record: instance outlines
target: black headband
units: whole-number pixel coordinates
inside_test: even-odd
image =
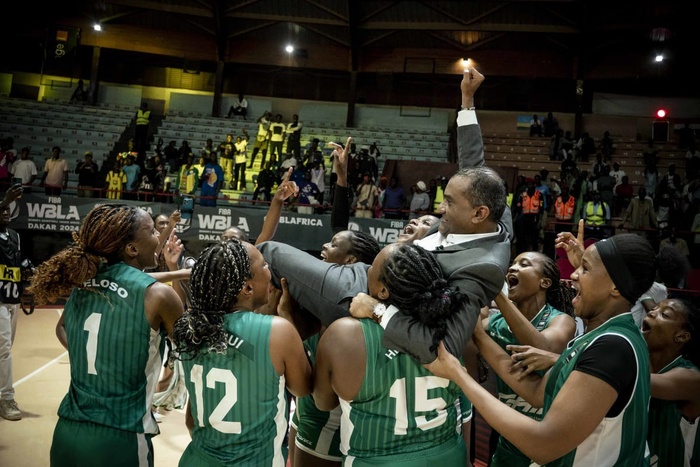
[[[622,296],[627,299],[633,305],[644,291],[639,292],[636,284],[622,256],[616,246],[614,237],[596,242],[595,246],[602,261],[611,279]]]

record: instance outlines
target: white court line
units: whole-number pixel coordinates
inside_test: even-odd
[[[35,376],[55,363],[63,358],[68,355],[67,350],[60,355],[41,367],[24,377],[14,383],[14,387],[18,386],[29,379]]]
[[[41,367],[24,377],[17,381],[13,383],[13,386],[16,387],[33,377],[40,373],[55,363],[63,358],[68,355],[67,350],[60,355]],[[60,318],[63,310],[61,309],[55,309]]]

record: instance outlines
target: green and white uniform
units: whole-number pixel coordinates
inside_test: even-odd
[[[323,411],[317,408],[313,396],[309,395],[296,399],[296,406],[291,423],[297,432],[295,442],[296,447],[324,460],[342,461],[342,454],[340,450],[340,424],[341,410],[340,405],[331,411]],[[320,334],[315,334],[304,341],[304,346],[311,363],[315,362],[316,349],[320,338]]]
[[[530,459],[505,438],[499,437],[498,443],[491,461],[491,467],[528,467],[531,463]],[[496,382],[499,400],[519,412],[538,421],[542,419],[542,408],[534,408],[505,383],[501,378],[497,377]],[[497,312],[489,318],[488,333],[499,346],[505,350],[507,345],[519,345],[520,343],[512,332],[501,312]],[[553,319],[563,313],[549,304],[545,305],[530,322],[539,332],[547,328]]]
[[[69,390],[58,409],[59,425],[62,419],[141,434],[134,437],[134,443],[138,443],[140,455],[152,436],[160,432],[150,410],[153,395],[161,369],[164,346],[164,331],[154,331],[146,318],[144,304],[146,290],[156,281],[144,272],[122,263],[101,268],[95,278],[85,282],[86,290],[74,289],[64,307],[65,327],[69,348],[71,375]],[[76,457],[86,450],[99,445],[100,439],[90,440],[55,436],[52,448],[52,465],[61,465],[54,462],[54,453],[70,448],[64,444],[72,442]],[[95,436],[99,438],[105,430],[97,430]],[[143,434],[150,435],[147,440]]]
[[[651,467],[696,467],[700,465],[700,431],[698,427],[700,417],[693,420],[687,420],[677,408],[677,402],[652,398],[649,413],[649,433],[648,440],[651,453]],[[665,373],[675,368],[684,368],[698,371],[698,368],[689,361],[680,356],[659,371],[659,375]]]
[[[433,375],[418,362],[407,355],[382,346],[383,328],[370,319],[361,319],[361,323],[366,347],[366,368],[362,385],[356,398],[351,401],[340,399],[342,411],[341,434],[341,449],[344,455],[343,465],[359,467],[372,465],[411,466],[422,466],[439,461],[442,467],[465,466],[466,452],[461,438],[456,429],[458,418],[455,402],[461,392],[455,384],[447,380]]]
[[[274,317],[245,311],[225,315],[223,326],[228,335],[226,354],[205,351],[192,359],[184,352],[182,358],[194,425],[192,440],[184,452],[179,465],[190,467],[227,465],[284,467],[286,461],[281,448],[288,428],[288,407],[285,391],[285,377],[277,374],[270,356],[270,333]]]
[[[647,466],[649,461],[646,455],[646,438],[648,426],[648,410],[650,398],[650,374],[648,349],[639,329],[635,324],[631,313],[625,313],[610,319],[599,327],[573,340],[551,369],[545,386],[544,411],[545,417],[554,400],[586,350],[598,339],[605,336],[619,336],[629,344],[636,361],[618,362],[619,366],[635,367],[635,384],[631,394],[624,407],[617,416],[604,418],[591,434],[575,449],[563,456],[547,464],[547,467],[607,467],[611,466],[630,467]]]

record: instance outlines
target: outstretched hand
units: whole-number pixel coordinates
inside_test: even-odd
[[[275,194],[275,199],[283,201],[293,196],[296,197],[299,191],[299,188],[295,182],[289,180],[294,167],[290,167],[285,174],[282,181],[278,186],[277,190]]]
[[[561,232],[557,234],[555,241],[555,248],[562,248],[566,251],[568,260],[574,268],[578,268],[580,266],[583,253],[585,249],[584,242],[584,220],[580,218],[578,225],[578,230],[576,238],[571,232]]]
[[[341,186],[347,186],[347,170],[350,148],[353,138],[349,136],[344,147],[337,143],[333,142],[327,143],[333,147],[336,154],[333,170],[337,175],[337,183]]]
[[[511,359],[514,363],[510,367],[510,373],[518,373],[517,378],[520,380],[534,371],[545,371],[552,367],[559,358],[559,354],[540,349],[527,345],[508,345],[506,349],[512,352]]]
[[[438,346],[438,356],[432,363],[422,365],[430,372],[437,376],[455,381],[459,377],[461,373],[468,374],[467,370],[461,364],[458,359],[447,350],[443,341],[441,341]]]

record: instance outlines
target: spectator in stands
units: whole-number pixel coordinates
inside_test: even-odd
[[[311,180],[318,188],[319,192],[316,196],[317,204],[321,206],[316,208],[316,212],[320,213],[323,204],[325,191],[325,168],[321,162],[317,160],[313,166],[310,170],[311,176]]]
[[[126,175],[122,170],[122,165],[120,161],[116,160],[113,165],[113,166],[106,176],[105,183],[107,190],[106,198],[118,200],[122,198],[122,193],[124,189],[124,186],[127,180]]]
[[[231,133],[226,135],[226,139],[218,145],[218,151],[220,164],[224,173],[224,178],[228,181],[230,189],[238,189],[234,187],[233,180],[235,176],[234,172],[235,142]]]
[[[616,182],[615,186],[617,186],[622,182],[622,178],[627,174],[622,170],[621,171],[620,165],[618,162],[614,162],[613,165],[613,170],[610,171],[610,175],[615,178]]]
[[[603,156],[605,161],[610,161],[615,149],[615,142],[611,136],[609,131],[605,131],[601,140],[599,147],[600,151]]]
[[[271,163],[268,161],[259,173],[257,177],[257,182],[252,199],[256,202],[260,196],[264,197],[265,201],[270,202],[272,198],[271,193],[277,177],[271,168]],[[293,156],[290,152],[287,156],[291,157]]]
[[[126,177],[126,180],[124,188],[123,199],[128,200],[137,200],[137,195],[136,191],[138,188],[140,180],[140,167],[135,162],[135,157],[131,154],[126,157],[126,164],[122,166],[122,170]]]
[[[315,205],[319,204],[318,199],[320,192],[319,188],[312,180],[312,176],[311,171],[307,169],[304,173],[304,179],[298,184],[299,188],[299,192],[297,202],[297,213],[312,214],[314,213]]]
[[[164,139],[160,136],[157,140],[156,145],[154,149],[155,154],[160,155],[163,159],[165,162],[166,160],[163,153],[165,148],[164,143]]]
[[[247,114],[248,103],[243,94],[241,93],[236,101],[231,105],[226,118],[231,118],[232,115],[239,115],[243,117],[245,121]]]
[[[430,207],[430,200],[428,195],[426,192],[427,188],[425,183],[422,180],[417,182],[414,195],[411,200],[410,207],[409,220],[418,218],[428,213]]]
[[[593,189],[599,192],[603,201],[604,201],[610,206],[612,206],[614,195],[614,188],[616,184],[616,180],[610,173],[610,166],[604,164],[601,175],[594,182]]]
[[[176,183],[176,191],[178,195],[194,195],[199,185],[199,170],[194,163],[194,155],[190,153],[187,158],[186,163],[181,166],[178,175]]]
[[[87,102],[88,97],[88,93],[84,85],[84,81],[81,79],[77,82],[77,86],[72,95],[70,99],[69,103],[82,103]]]
[[[177,144],[175,140],[171,140],[164,148],[162,152],[164,161],[170,168],[170,172],[178,173],[181,164],[179,158]]]
[[[638,188],[638,196],[632,199],[618,228],[624,228],[626,223],[629,223],[629,228],[634,230],[641,229],[649,229],[658,227],[653,201],[647,195],[646,189],[643,187]],[[645,234],[644,232],[634,232],[636,233]]]
[[[286,127],[287,143],[287,147],[286,152],[294,154],[295,158],[299,159],[301,155],[301,148],[300,143],[301,137],[301,133],[303,125],[299,120],[299,116],[295,113],[293,116],[292,122],[288,123]]]
[[[378,175],[378,168],[375,161],[369,154],[369,146],[363,145],[360,150],[359,154],[357,155],[356,162],[359,166],[360,173],[365,173],[369,172],[372,178],[372,182],[376,182]]]
[[[212,154],[207,159],[205,156],[205,164],[204,169],[200,177],[201,183],[201,191],[200,206],[206,206],[215,207],[217,204],[217,198],[224,180],[224,175],[221,166],[218,164],[216,155]]]
[[[253,167],[254,162],[258,152],[262,152],[262,158],[260,166],[264,166],[266,158],[270,136],[269,128],[271,123],[271,111],[265,111],[263,115],[257,119],[258,130],[254,144],[251,160],[248,166],[249,169]]]
[[[247,161],[247,148],[249,136],[244,127],[242,130],[243,136],[237,136],[233,148],[235,152],[234,159],[235,164],[233,178],[231,184],[231,189],[236,190],[246,190],[246,173],[245,173]]]
[[[93,190],[97,185],[97,178],[99,170],[97,165],[93,160],[93,156],[92,152],[88,151],[84,154],[84,160],[79,162],[78,163],[75,172],[78,176],[78,197],[85,197],[89,198],[94,196]]]
[[[576,177],[578,172],[578,168],[573,156],[570,152],[562,162],[560,166],[560,177],[563,183],[567,184],[571,187],[573,181]]]
[[[150,123],[151,112],[148,108],[148,103],[143,101],[137,112],[135,118],[135,126],[134,141],[135,149],[139,154],[138,160],[141,164],[145,157],[145,152],[149,149],[148,139],[149,141],[148,134]]]
[[[658,170],[656,163],[652,162],[646,166],[644,170],[644,178],[645,182],[644,185],[646,189],[648,194],[652,199],[656,199],[656,194],[658,183],[660,178]]]
[[[681,255],[688,259],[690,253],[687,242],[681,237],[678,237],[677,232],[677,228],[673,225],[668,231],[663,233],[664,237],[660,242],[659,247],[659,252],[661,252],[664,248],[669,247],[676,249]]]
[[[406,201],[406,196],[403,188],[400,186],[396,177],[391,177],[389,185],[384,192],[383,197],[383,203],[382,205],[385,219],[403,219],[403,213],[401,212],[404,208]]]
[[[210,154],[213,152],[217,152],[219,147],[215,148],[214,146],[213,139],[211,138],[207,138],[205,142],[205,146],[201,149],[208,154]]]
[[[548,220],[548,214],[551,209],[551,206],[553,202],[553,198],[549,186],[542,182],[541,175],[538,174],[534,176],[536,190],[541,193],[542,207],[540,211],[539,226],[539,231],[538,235],[540,244],[544,244],[544,232],[546,228]]]
[[[571,226],[567,224],[573,223],[574,214],[576,206],[576,199],[570,195],[570,191],[568,185],[563,185],[561,194],[556,199],[554,203],[554,213],[556,222],[558,223],[555,227],[555,231],[559,232],[564,231],[571,231]]]
[[[552,112],[548,112],[547,117],[542,121],[543,133],[544,137],[550,137],[554,135],[559,130],[559,126],[557,118],[553,116]]]
[[[660,182],[660,191],[663,193],[668,193],[674,210],[678,210],[680,205],[680,201],[682,190],[682,184],[680,176],[676,172],[676,167],[674,163],[668,165],[668,172],[662,178]]]
[[[6,190],[10,185],[10,171],[12,163],[11,156],[7,150],[7,140],[3,138],[0,142],[0,190]]]
[[[157,188],[159,184],[159,174],[156,168],[154,158],[150,158],[145,161],[144,166],[141,170],[139,176],[140,180],[138,190],[138,197],[139,201],[150,202],[154,201]]]
[[[583,132],[580,137],[575,146],[576,152],[576,159],[580,161],[587,162],[589,161],[590,156],[596,153],[596,149],[595,142],[588,132]]]
[[[596,153],[596,161],[592,164],[590,172],[592,176],[593,181],[597,180],[603,173],[604,168],[608,165],[603,161],[602,153]]]
[[[539,118],[537,114],[534,114],[531,120],[530,121],[530,129],[529,136],[543,136],[543,133],[542,122]]]
[[[559,155],[558,160],[562,160],[565,159],[567,154],[572,153],[573,154],[575,142],[572,135],[571,131],[567,130],[561,140],[561,155]]]
[[[374,164],[378,167],[381,154],[378,148],[377,142],[373,142],[369,147],[369,153],[370,157],[374,160]]]
[[[180,147],[178,149],[178,166],[184,165],[188,159],[188,157],[191,153],[194,157],[194,152],[190,146],[188,140],[183,140]]]
[[[629,182],[629,177],[626,175],[622,177],[622,182],[614,188],[615,195],[614,200],[614,215],[619,216],[621,212],[626,211],[629,204],[634,195],[633,186]]]
[[[536,189],[534,178],[526,178],[527,188],[518,195],[513,211],[514,225],[517,240],[516,245],[516,250],[517,254],[527,251],[538,251],[539,231],[539,225],[541,213],[543,209],[542,193]]]
[[[374,206],[376,199],[376,187],[372,181],[370,172],[366,172],[363,177],[363,180],[361,184],[357,186],[356,193],[355,216],[361,218],[373,218]]]
[[[550,137],[549,156],[549,160],[553,161],[557,160],[561,160],[565,158],[562,149],[563,132],[560,128]]]
[[[269,144],[270,152],[270,159],[274,166],[277,161],[282,160],[282,153],[286,130],[286,126],[282,122],[282,115],[278,113],[275,117],[275,121],[270,124],[269,128],[270,140]]]
[[[22,180],[23,188],[23,193],[31,193],[31,186],[37,176],[38,172],[35,163],[30,158],[30,147],[23,147],[20,152],[20,159],[15,162],[11,168],[11,173],[13,178],[18,178]]]
[[[609,224],[611,218],[610,207],[602,198],[600,192],[594,190],[591,194],[591,199],[584,204],[582,216],[585,221],[585,226],[586,238],[592,238],[601,239],[609,237],[611,234],[610,230],[606,228]]]
[[[61,196],[63,189],[66,189],[68,181],[68,174],[69,168],[66,160],[60,157],[62,152],[61,148],[55,145],[52,149],[52,156],[46,161],[41,181],[41,185],[45,187],[45,194],[49,196]]]

